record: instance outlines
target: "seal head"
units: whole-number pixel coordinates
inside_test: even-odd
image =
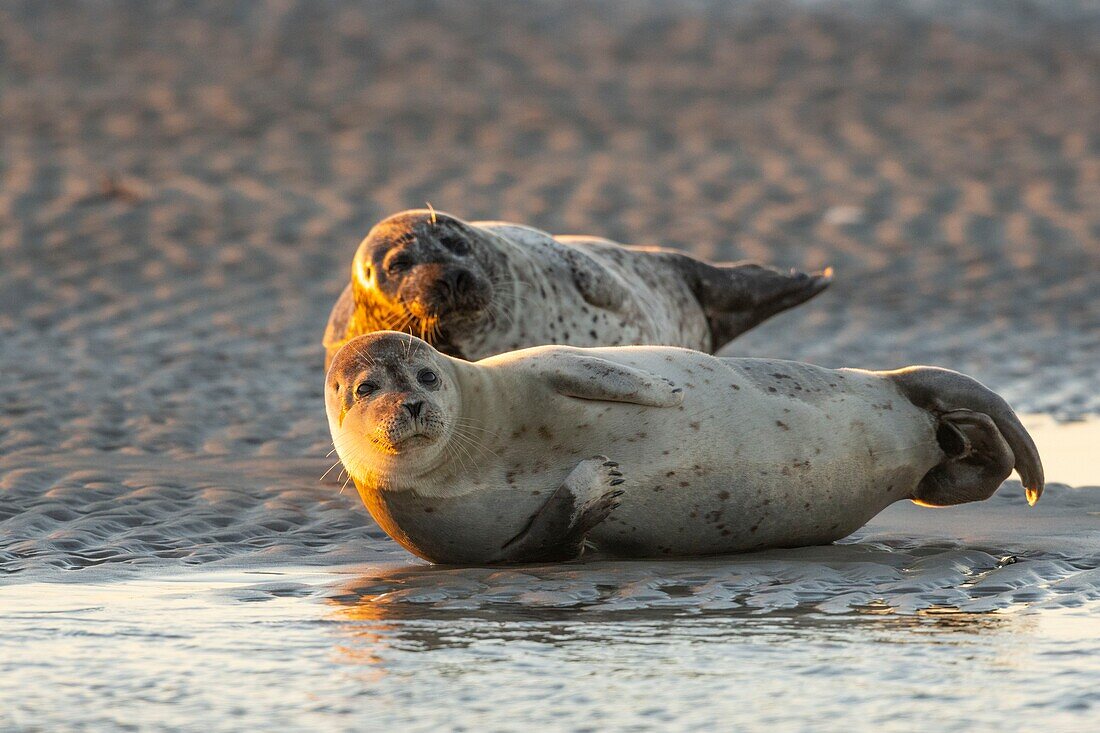
[[[456,324],[469,324],[480,320],[492,302],[493,290],[490,274],[490,254],[480,244],[480,236],[471,226],[448,214],[432,211],[412,210],[389,217],[375,226],[359,246],[353,262],[352,283],[353,293],[357,307],[372,311],[378,321],[393,329],[420,333],[426,337],[437,336]]]
[[[351,475],[358,479],[385,475],[399,462],[402,475],[415,474],[418,469],[431,467],[444,452],[460,403],[454,372],[447,359],[415,336],[393,332],[377,332],[360,338],[339,353],[329,369],[325,387],[326,409],[336,451]]]

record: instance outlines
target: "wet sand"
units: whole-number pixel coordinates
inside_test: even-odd
[[[465,218],[504,218],[544,228],[809,269],[835,266],[837,283],[824,295],[736,341],[730,352],[877,368],[927,362],[966,371],[1005,395],[1020,411],[1062,419],[1100,413],[1100,16],[1093,3],[625,2],[5,3],[0,9],[0,519],[0,611],[8,635],[0,674],[64,686],[98,673],[104,690],[59,708],[45,694],[4,693],[0,727],[110,727],[113,704],[149,727],[168,721],[186,730],[289,720],[332,727],[401,719],[400,699],[427,729],[448,709],[470,726],[540,718],[540,685],[555,684],[554,664],[571,671],[555,704],[573,706],[558,724],[599,720],[605,697],[631,702],[616,714],[633,723],[738,721],[747,729],[807,719],[814,711],[774,704],[790,677],[741,678],[737,669],[768,665],[770,644],[786,641],[804,674],[843,669],[851,700],[836,685],[811,686],[838,719],[876,720],[876,728],[913,728],[931,686],[942,701],[934,716],[945,730],[994,727],[989,710],[1052,726],[1083,720],[1096,701],[1087,685],[1087,625],[1100,593],[1095,560],[1100,494],[1058,485],[1031,511],[1012,481],[990,502],[941,512],[897,505],[841,546],[693,563],[583,564],[485,580],[485,571],[433,571],[413,562],[371,523],[356,496],[333,479],[320,385],[321,331],[358,241],[380,216],[427,202]],[[257,638],[264,651],[220,678],[174,677],[158,643],[213,665],[265,620],[252,601],[293,605]],[[314,706],[277,642],[280,629],[298,640],[287,648],[321,662],[308,670],[337,680]],[[577,612],[640,613],[640,625],[572,630],[555,646],[557,616]],[[686,664],[667,687],[629,670],[698,653],[712,673]],[[450,697],[406,690],[391,680],[446,682],[449,668],[474,669]],[[236,719],[218,689],[275,686],[286,690],[285,706],[267,695],[242,703]],[[723,643],[651,621],[705,612]],[[908,640],[903,667],[847,664],[832,643],[886,659]],[[987,711],[957,692],[974,653]],[[134,630],[145,667],[107,674]],[[1079,487],[1100,485],[1100,474],[1077,458],[1076,472],[1051,476]],[[629,639],[595,668],[610,687],[593,694],[584,660],[602,657]],[[179,595],[163,603],[155,578],[183,573]],[[512,684],[507,706],[487,711],[476,700]],[[969,629],[953,652],[937,635],[955,622]],[[211,573],[232,570],[229,595],[209,594]],[[881,614],[918,632],[859,624]],[[100,642],[65,644],[102,621]],[[641,637],[664,634],[669,644],[644,651]],[[873,693],[883,676],[897,673],[888,695]],[[1038,684],[1034,669],[1065,676]],[[1029,646],[1015,658],[1007,650],[1022,637]],[[253,589],[273,572],[277,590]]]

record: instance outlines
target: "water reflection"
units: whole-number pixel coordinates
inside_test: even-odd
[[[630,563],[597,562],[501,569],[436,567],[421,565],[394,566],[359,575],[330,590],[327,600],[342,631],[336,655],[345,663],[383,666],[388,653],[484,649],[500,644],[602,649],[608,654],[623,654],[622,645],[671,646],[704,642],[778,643],[807,636],[819,643],[835,643],[884,635],[926,635],[932,644],[954,644],[952,635],[1003,633],[1028,622],[1026,617],[999,611],[969,612],[938,603],[934,583],[926,582],[925,603],[917,609],[894,603],[912,594],[921,570],[870,569],[867,563],[844,559],[810,562],[769,557],[765,559]],[[838,547],[838,557],[851,558],[852,548]],[[895,581],[905,574],[911,576],[905,588]]]

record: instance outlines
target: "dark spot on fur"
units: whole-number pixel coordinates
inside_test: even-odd
[[[725,490],[721,490],[723,491],[718,492],[718,498],[722,500],[727,500],[730,496],[729,492]]]
[[[785,431],[789,431],[789,427],[786,423],[777,420],[776,425]]]

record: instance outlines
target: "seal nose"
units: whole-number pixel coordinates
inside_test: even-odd
[[[473,288],[473,279],[469,272],[460,269],[454,276],[452,288],[456,295],[461,295],[467,292]]]
[[[474,287],[474,281],[472,275],[467,271],[463,269],[454,269],[444,273],[440,280],[443,287],[443,291],[448,294],[453,298],[460,299]]]
[[[404,409],[408,412],[411,417],[415,419],[419,417],[423,408],[424,402],[420,400],[412,400],[410,401],[406,401],[403,405]]]

